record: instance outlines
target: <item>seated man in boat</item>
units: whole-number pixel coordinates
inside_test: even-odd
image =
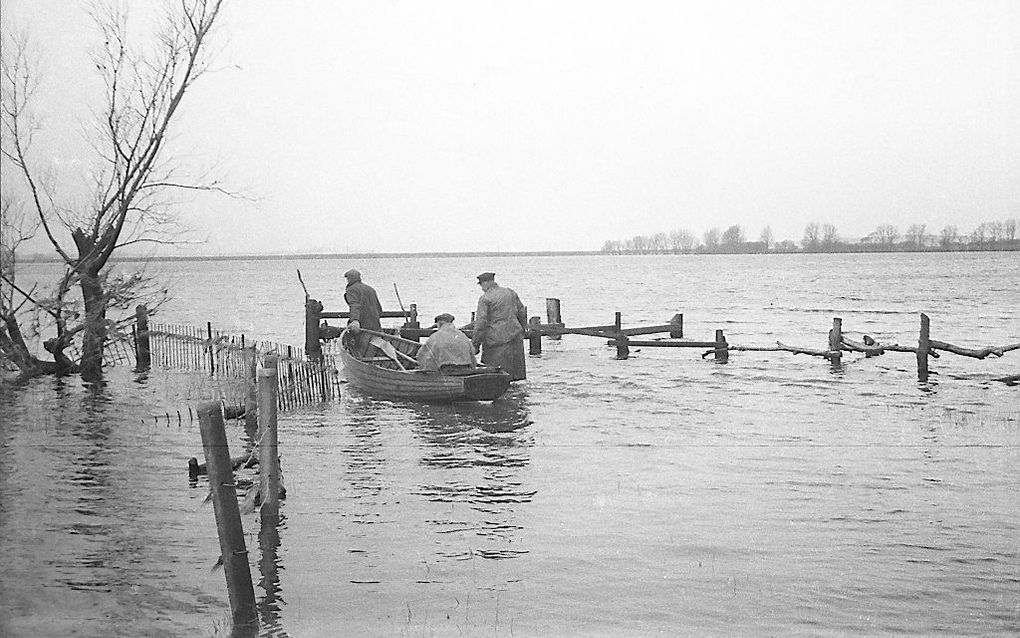
[[[420,368],[427,371],[459,371],[476,369],[477,364],[471,340],[467,336],[454,326],[454,316],[448,313],[444,313],[435,317],[436,330],[419,349],[416,357]]]

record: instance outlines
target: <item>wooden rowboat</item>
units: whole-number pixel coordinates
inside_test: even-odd
[[[375,396],[402,400],[428,402],[474,401],[491,401],[500,397],[506,392],[510,384],[510,375],[499,368],[480,367],[472,370],[449,372],[436,372],[413,369],[413,356],[420,344],[385,333],[362,330],[374,336],[373,343],[381,345],[372,356],[363,357],[355,356],[347,345],[346,333],[341,338],[340,356],[348,382],[362,391]],[[378,339],[385,339],[385,345],[379,343]]]

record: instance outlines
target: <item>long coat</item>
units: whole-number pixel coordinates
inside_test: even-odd
[[[370,330],[381,331],[381,318],[382,308],[375,290],[359,280],[348,284],[344,293],[344,297],[350,309],[350,319],[359,321],[361,327]]]
[[[500,367],[509,373],[512,381],[522,380],[526,378],[526,365],[522,335],[527,322],[526,311],[516,292],[511,289],[494,285],[479,297],[473,331],[473,344],[482,348],[481,360],[483,364]]]

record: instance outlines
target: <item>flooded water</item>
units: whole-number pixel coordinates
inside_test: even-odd
[[[559,636],[732,635],[1006,635],[1020,632],[1020,391],[993,379],[1020,371],[1020,350],[982,361],[946,354],[931,363],[932,383],[918,383],[913,354],[845,355],[842,367],[804,354],[733,352],[725,365],[701,357],[701,350],[636,348],[624,362],[600,339],[568,335],[527,360],[529,378],[493,404],[421,405],[372,400],[343,383],[341,400],[281,415],[280,446],[287,493],[279,529],[262,534],[256,514],[243,517],[264,636]],[[564,320],[569,326],[612,323],[617,310],[626,326],[664,322],[683,311],[687,338],[710,341],[719,327],[732,345],[789,344],[824,350],[833,317],[841,317],[846,335],[916,345],[920,311],[930,315],[932,338],[972,347],[1020,342],[1020,254],[963,254],[449,258],[167,263],[160,267],[176,281],[177,298],[156,320],[203,325],[301,346],[304,296],[295,269],[327,310],[342,309],[343,271],[358,266],[388,309],[417,302],[422,318],[449,311],[466,323],[478,294],[473,275],[491,269],[541,316],[547,296],[561,298]],[[219,387],[203,377],[161,370],[142,378],[118,367],[104,388],[85,388],[77,379],[40,379],[3,392],[0,474],[0,634],[14,636],[176,636],[221,634],[229,616],[212,508],[204,502],[208,483],[188,484],[187,458],[201,455],[201,438],[188,410]],[[229,426],[231,447],[242,448],[243,427]]]

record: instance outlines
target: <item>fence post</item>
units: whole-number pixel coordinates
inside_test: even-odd
[[[715,347],[714,356],[716,361],[724,362],[728,361],[728,345],[722,329],[717,329],[715,335]]]
[[[278,363],[275,356],[266,356],[264,367],[258,370],[259,471],[260,477],[261,511],[263,516],[275,516],[278,512],[279,482],[279,466],[277,424],[278,386]]]
[[[629,357],[629,347],[628,343],[629,341],[628,337],[621,332],[618,332],[614,338],[615,340],[617,351],[617,360],[627,360]]]
[[[305,352],[306,356],[309,360],[316,361],[320,360],[322,356],[321,344],[319,334],[319,324],[323,307],[322,303],[314,299],[309,298],[305,304]]]
[[[841,362],[842,333],[841,332],[841,318],[833,318],[833,326],[828,335],[828,347],[829,351],[834,353],[829,355],[831,363],[837,367]]]
[[[669,333],[670,338],[677,339],[683,338],[683,313],[676,313],[669,322],[672,327]]]
[[[931,349],[930,340],[930,322],[929,318],[926,314],[920,313],[920,331],[917,352],[916,352],[918,376],[919,381],[927,383],[929,374],[928,367],[928,357]]]
[[[150,369],[151,365],[151,356],[150,339],[148,323],[148,310],[146,305],[141,304],[136,307],[136,324],[135,328],[136,340],[136,371],[142,371]]]
[[[258,422],[258,396],[257,379],[258,359],[256,346],[253,345],[243,350],[249,358],[246,362],[247,364],[245,372],[247,391],[245,403],[245,429],[249,436],[257,438]]]
[[[213,340],[213,334],[211,326],[211,322],[207,322],[207,331],[209,352],[210,370],[210,376],[215,376],[215,352]]]
[[[560,299],[554,298],[546,298],[547,319],[547,323],[552,324],[562,324],[562,321],[560,309]],[[560,340],[562,335],[558,334],[553,334],[548,337],[554,340]]]
[[[223,566],[234,628],[250,626],[257,626],[257,614],[253,587],[237,499],[232,464],[229,455],[220,402],[208,400],[198,407],[200,430],[206,461]]]
[[[541,328],[541,320],[539,316],[534,316],[529,319],[528,325],[529,355],[542,355]]]
[[[399,335],[404,338],[420,342],[420,336],[417,332],[420,328],[418,317],[417,305],[413,303],[409,305],[405,322],[402,327]]]

